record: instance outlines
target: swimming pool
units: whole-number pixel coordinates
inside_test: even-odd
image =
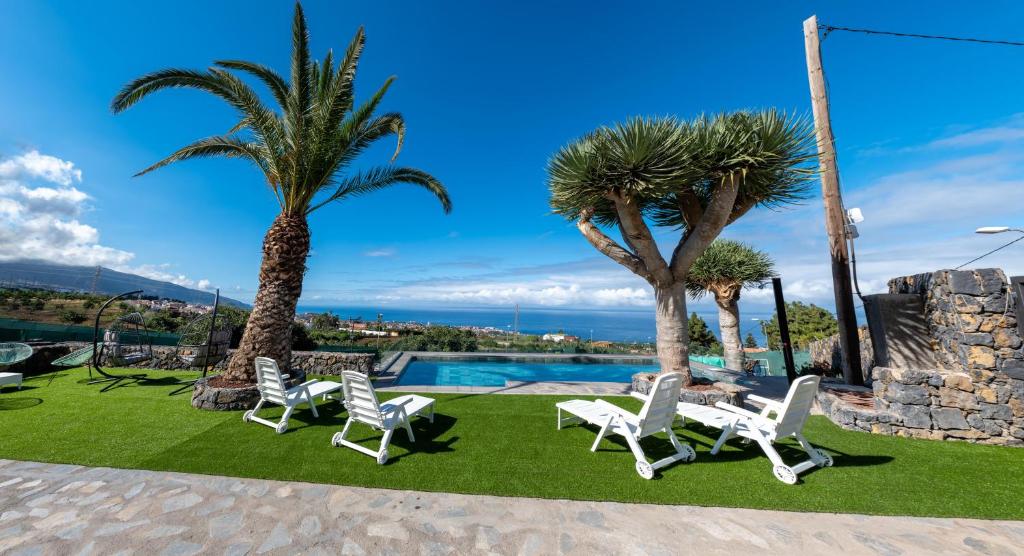
[[[554,381],[577,382],[607,382],[630,383],[634,374],[642,372],[658,372],[659,366],[650,359],[633,362],[618,360],[608,361],[576,359],[559,360],[495,359],[416,359],[409,362],[396,383],[403,385],[469,386],[502,387],[508,382],[549,382]],[[694,375],[701,374],[694,368]]]

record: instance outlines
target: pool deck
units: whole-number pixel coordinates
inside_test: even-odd
[[[247,555],[328,554],[358,555],[375,554],[494,554],[541,555],[639,554],[662,555],[693,553],[712,555],[753,554],[891,555],[914,554],[1013,555],[1024,545],[1024,522],[853,515],[627,503],[575,501],[419,492],[136,470],[0,460],[0,553],[10,556],[92,554],[187,556],[199,554]]]
[[[577,361],[582,360],[595,362],[649,364],[657,361],[656,357],[648,355],[516,353],[500,352],[405,352],[377,377],[376,387],[379,391],[390,392],[501,394],[602,395],[628,395],[631,389],[631,383],[611,382],[536,381],[509,381],[503,386],[458,386],[406,385],[396,384],[408,365],[417,359],[460,361],[475,360],[499,360],[547,362]],[[741,380],[739,387],[746,393],[756,394],[764,397],[780,399],[786,395],[788,383],[785,377],[747,377],[741,373],[721,369],[697,362],[691,362],[691,368],[705,376],[715,376],[730,382]]]

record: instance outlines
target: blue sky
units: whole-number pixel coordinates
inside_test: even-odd
[[[677,2],[391,2],[305,2],[315,55],[344,48],[359,25],[366,26],[367,42],[356,90],[367,96],[389,75],[398,75],[383,109],[402,111],[410,128],[399,163],[424,168],[448,185],[455,209],[446,217],[428,193],[407,186],[325,208],[312,217],[313,244],[303,304],[421,306],[504,305],[623,308],[650,306],[647,284],[597,254],[570,224],[549,212],[544,167],[557,147],[598,126],[636,115],[679,115],[771,106],[810,112],[801,23],[810,14],[837,26],[1024,40],[1019,27],[1024,7],[1007,1],[973,11],[964,3],[933,2],[926,11],[911,2],[737,3],[719,7]],[[237,160],[188,161],[137,179],[132,174],[193,139],[225,131],[236,122],[230,109],[196,91],[159,93],[118,117],[109,113],[109,100],[125,82],[145,72],[170,66],[202,68],[219,58],[249,58],[287,71],[291,2],[63,3],[7,0],[0,23],[0,242],[0,258],[37,256],[75,264],[102,264],[198,287],[220,286],[227,295],[249,301],[255,292],[261,238],[277,207],[257,172]],[[858,248],[862,289],[879,292],[892,276],[955,266],[1011,238],[971,234],[980,225],[1024,226],[1021,208],[1024,131],[1022,100],[1024,49],[834,33],[823,42],[847,205],[865,209]],[[775,256],[791,298],[832,305],[819,195],[816,186],[805,205],[784,212],[758,211],[726,230],[726,236],[748,241]],[[983,262],[1024,274],[1020,243]],[[767,307],[767,291],[745,293],[750,308]],[[667,252],[677,237],[667,230],[658,236]],[[368,154],[383,163],[392,144]]]

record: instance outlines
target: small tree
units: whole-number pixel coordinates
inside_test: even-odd
[[[592,246],[649,283],[654,290],[658,355],[662,372],[681,372],[687,385],[691,383],[686,322],[686,284],[691,266],[724,228],[757,206],[770,206],[794,202],[801,198],[814,171],[808,164],[815,158],[812,126],[804,118],[792,118],[774,109],[698,117],[689,123],[671,118],[636,118],[611,127],[602,127],[560,149],[548,164],[548,182],[554,211],[572,221]],[[682,231],[669,259],[662,256],[649,224]],[[618,229],[623,245],[608,236],[602,228]]]
[[[807,304],[798,301],[786,303],[787,318],[792,346],[796,349],[806,349],[811,342],[831,336],[838,332],[838,326],[835,316],[827,310],[812,304]],[[781,349],[781,344],[777,312],[766,325],[767,340],[769,349],[776,350]]]
[[[311,326],[313,330],[323,331],[328,330],[337,330],[340,326],[341,322],[340,318],[329,312],[325,312],[320,314],[314,315],[311,322]]]
[[[708,354],[716,354],[721,351],[721,345],[715,335],[711,330],[706,321],[695,312],[692,312],[688,320],[688,332],[691,349],[695,354],[705,355]]]
[[[744,347],[749,348],[757,348],[758,344],[752,333],[748,332],[745,338],[744,343]]]
[[[713,295],[719,312],[719,322],[726,368],[739,371],[743,369],[744,355],[739,328],[740,316],[738,302],[743,288],[762,285],[775,274],[774,263],[767,254],[737,241],[718,239],[712,243],[691,267],[687,284],[691,298],[698,299],[709,292]]]

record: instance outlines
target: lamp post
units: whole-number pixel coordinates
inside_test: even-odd
[[[973,259],[954,268],[954,270],[958,270],[981,259],[986,257],[1024,239],[1024,229],[1007,227],[1008,226],[989,226],[975,229],[975,233],[989,235],[1010,232],[1014,232],[1021,233],[1021,236]]]

